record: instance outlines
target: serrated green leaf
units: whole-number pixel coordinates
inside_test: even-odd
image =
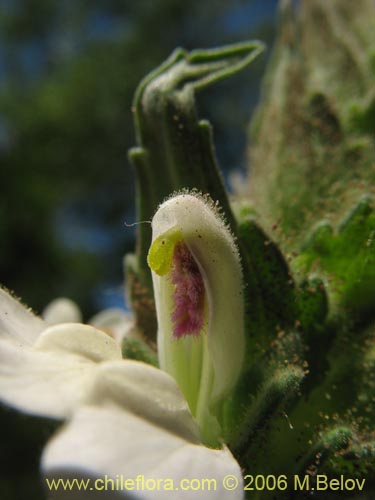
[[[325,276],[330,283],[330,298],[337,311],[341,307],[357,321],[365,322],[374,317],[375,295],[375,214],[370,197],[365,196],[360,201],[342,222],[334,233],[326,222],[319,224],[305,245],[302,253],[294,262],[295,267],[304,274],[317,271]]]

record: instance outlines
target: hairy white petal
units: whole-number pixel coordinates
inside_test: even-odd
[[[127,360],[108,362],[101,366],[97,372],[92,389],[86,400],[96,406],[101,406],[115,403],[159,426],[165,427],[170,432],[175,433],[193,442],[199,442],[200,430],[192,418],[186,401],[176,383],[168,374],[161,370],[142,362]]]
[[[73,354],[94,362],[118,359],[122,358],[120,346],[107,334],[89,325],[85,325],[78,323],[62,323],[62,324],[51,326],[42,333],[34,344],[34,349],[45,351],[53,352],[62,356],[66,354]]]
[[[193,255],[202,274],[208,299],[209,309],[207,340],[208,350],[214,367],[213,398],[222,396],[232,388],[241,371],[245,345],[244,336],[244,320],[242,272],[238,250],[233,237],[221,218],[211,204],[202,197],[194,194],[180,194],[169,199],[160,206],[152,221],[153,241],[168,231],[174,229],[181,232],[183,240]],[[161,367],[178,377],[179,356],[175,357],[172,344],[182,340],[172,338],[173,327],[170,314],[172,308],[169,277],[159,275],[153,272],[153,279],[159,327],[158,332],[158,346],[160,355]]]
[[[45,352],[36,351],[28,347],[20,348],[11,342],[5,340],[0,343],[0,401],[5,403],[25,413],[52,418],[64,418],[70,415],[72,411],[82,400],[83,396],[87,393],[90,382],[93,376],[94,364],[73,356],[61,356]]]
[[[215,450],[201,446],[199,439],[200,432],[176,383],[169,375],[153,367],[136,361],[122,360],[120,347],[110,336],[91,326],[72,323],[63,323],[46,328],[46,324],[34,316],[4,291],[0,291],[0,400],[26,413],[55,418],[73,418],[47,446],[42,457],[42,468],[46,478],[81,478],[104,479],[105,475],[116,480],[120,474],[135,479],[141,473],[145,479],[170,480],[178,487],[181,479],[215,479],[217,487],[194,494],[194,498],[223,499],[242,499],[242,482],[240,468],[227,449]],[[69,490],[62,489],[48,491],[49,498],[91,498],[97,494],[100,498],[189,499],[192,491],[141,490],[128,492]],[[238,488],[231,492],[224,491],[221,479],[231,473],[239,482]]]
[[[194,499],[241,499],[243,487],[240,468],[228,450],[213,450],[199,444],[196,437],[195,424],[173,379],[161,371],[138,362],[124,361],[120,363],[112,363],[97,377],[103,377],[103,386],[93,388],[91,405],[84,406],[76,411],[71,422],[47,445],[42,457],[42,471],[47,478],[90,478],[92,488],[96,479],[113,478],[135,479],[141,475],[145,481],[152,479],[162,482],[169,479],[177,489],[182,479],[189,480],[216,479],[216,489],[194,491]],[[177,499],[192,499],[192,491],[153,489],[142,488],[137,491],[100,491],[100,498],[108,498]],[[222,485],[223,478],[230,473],[238,480],[239,486],[235,491],[227,492]],[[61,489],[57,492],[48,492],[51,499],[65,498],[70,495]],[[71,498],[87,498],[86,494],[93,495],[93,491],[85,492],[76,490]]]
[[[0,400],[26,413],[55,418],[64,418],[70,415],[75,407],[80,404],[87,395],[100,361],[121,359],[121,351],[118,345],[104,333],[89,326],[78,324],[63,324],[47,328],[40,336],[33,347],[18,343],[9,338],[0,338]]]
[[[25,345],[32,345],[41,332],[45,329],[47,324],[22,305],[19,301],[15,299],[3,289],[0,288],[0,340],[4,338],[8,338]]]

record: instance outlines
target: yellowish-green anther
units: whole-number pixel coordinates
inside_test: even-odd
[[[163,276],[167,274],[171,268],[174,251],[176,244],[183,240],[182,231],[177,227],[172,227],[154,240],[150,248],[147,259],[149,267],[159,276]]]

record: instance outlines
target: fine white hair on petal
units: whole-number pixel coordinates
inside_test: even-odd
[[[64,297],[60,297],[55,299],[48,304],[43,311],[42,314],[43,319],[50,325],[62,323],[78,323],[82,321],[82,315],[80,310],[78,306],[75,302],[68,298]]]
[[[215,204],[208,198],[194,192],[174,195],[160,205],[152,220],[153,241],[168,231],[175,229],[180,231],[184,242],[192,254],[203,277],[209,308],[207,342],[214,369],[213,398],[220,397],[230,390],[238,379],[242,366],[245,345],[244,332],[243,280],[239,253],[235,240]],[[168,291],[169,283],[165,276],[160,276],[153,272],[153,279],[156,305],[158,317],[158,344],[161,366],[174,375],[178,367],[174,367],[170,354],[171,342],[174,342],[170,315],[165,313],[173,307]]]
[[[47,326],[45,322],[35,315],[7,292],[4,289],[0,288],[0,339],[7,338],[20,343],[31,346],[40,334]]]

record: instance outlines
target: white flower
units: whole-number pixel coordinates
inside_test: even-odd
[[[109,335],[89,325],[66,323],[50,326],[34,315],[6,292],[0,289],[0,401],[29,414],[68,420],[65,427],[48,443],[42,457],[42,470],[46,478],[114,478],[120,474],[133,479],[140,475],[147,479],[172,479],[178,488],[180,479],[216,479],[216,490],[194,492],[194,498],[223,499],[242,499],[242,482],[240,468],[227,449],[214,450],[200,444],[200,432],[175,381],[165,372],[140,362],[122,359],[120,346]],[[139,489],[131,492],[133,498],[152,499],[156,498],[191,499],[192,491],[147,491]],[[49,498],[86,498],[91,492],[74,490],[73,494],[62,487],[56,491],[48,491]],[[222,485],[223,476],[233,474],[240,485],[236,490],[227,492]],[[101,498],[120,498],[128,495],[128,491],[101,491]]]
[[[119,308],[108,308],[98,313],[89,320],[89,324],[105,332],[114,338],[116,342],[120,345],[125,337],[129,337],[141,339],[141,336],[137,330],[132,315]]]
[[[33,314],[3,290],[0,288],[0,400],[26,413],[62,419],[70,415],[75,408],[81,403],[92,382],[94,373],[100,363],[122,359],[121,348],[109,335],[91,326],[78,323],[63,323],[51,326]]]
[[[115,339],[116,342],[121,345],[122,341],[125,337],[141,338],[137,331],[131,314],[119,308],[107,308],[93,316],[88,323],[98,329],[103,331]],[[70,299],[62,296],[51,301],[45,308],[42,313],[42,317],[47,324],[51,325],[63,323],[77,323],[82,321],[82,314],[77,304]]]
[[[153,240],[148,259],[152,272],[158,322],[158,351],[161,368],[171,374],[177,381],[201,427],[205,441],[214,445],[220,435],[220,428],[214,416],[220,404],[236,383],[242,368],[245,346],[244,331],[243,280],[238,250],[233,237],[217,209],[209,199],[200,195],[187,193],[173,196],[161,205],[152,220]]]
[[[139,362],[124,361],[103,364],[97,374],[97,380],[88,396],[86,404],[76,411],[70,423],[47,445],[42,458],[42,468],[46,478],[80,478],[91,479],[90,487],[97,479],[102,484],[106,476],[116,479],[123,478],[136,481],[137,477],[144,478],[136,490],[130,492],[135,497],[152,500],[157,499],[241,499],[243,487],[240,468],[227,449],[215,450],[200,445],[199,430],[190,413],[188,406],[174,380],[164,372],[153,367]],[[176,490],[181,484],[186,486],[192,480],[196,487],[197,481],[212,479],[215,485],[211,490],[189,491]],[[223,478],[228,475],[234,476],[238,482],[238,489],[227,492],[223,486]],[[125,491],[112,492],[108,491],[109,498],[120,498],[130,493]],[[50,492],[50,498],[60,498],[56,493]],[[152,485],[158,481],[161,486],[158,490]],[[102,490],[101,495],[107,498]]]

